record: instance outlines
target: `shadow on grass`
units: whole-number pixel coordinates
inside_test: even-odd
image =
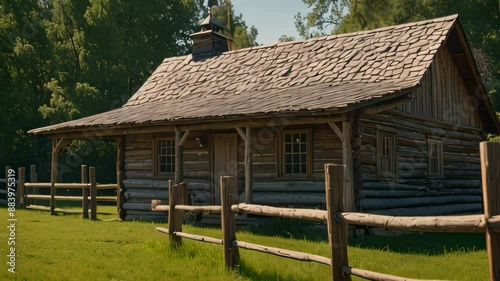
[[[485,250],[485,238],[484,234],[447,233],[426,233],[422,234],[407,234],[396,236],[381,236],[369,235],[357,238],[349,238],[349,246],[368,249],[376,249],[386,251],[401,253],[407,253],[431,255],[440,255],[455,252],[471,252]]]
[[[263,220],[263,223],[258,226],[249,226],[244,228],[244,230],[256,235],[269,236],[303,240],[320,242],[318,241],[328,241],[326,225],[323,223],[304,221],[299,219],[280,218],[268,218]]]
[[[485,250],[485,239],[484,234],[478,233],[469,234],[467,233],[401,233],[403,234],[390,236],[370,235],[364,235],[360,237],[349,237],[349,245],[352,247],[371,249],[401,253],[409,253],[431,255],[440,255],[452,252],[471,252]],[[272,218],[264,225],[245,228],[245,230],[253,234],[278,237],[298,239],[302,239],[310,241],[321,241],[328,242],[326,224],[309,222],[296,219],[276,218]]]
[[[278,281],[282,280],[291,281],[305,281],[310,280],[309,278],[296,276],[292,277],[289,275],[284,276],[279,274],[274,268],[271,268],[260,270],[246,264],[244,260],[240,260],[240,267],[239,274],[253,281]]]

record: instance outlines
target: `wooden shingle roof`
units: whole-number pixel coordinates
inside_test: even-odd
[[[191,55],[167,58],[122,108],[76,120],[33,130],[30,133],[51,133],[57,130],[143,124],[181,120],[225,118],[267,114],[312,111],[329,111],[338,112],[354,106],[361,106],[368,101],[417,87],[438,49],[443,45],[458,16],[447,17],[360,32],[320,37],[302,41],[287,42],[269,46],[262,46],[227,52],[205,60],[195,61]]]

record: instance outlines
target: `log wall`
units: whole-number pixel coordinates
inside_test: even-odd
[[[151,212],[151,200],[156,199],[168,200],[168,194],[167,183],[169,178],[173,180],[174,175],[158,177],[153,175],[153,152],[154,136],[151,134],[142,134],[140,135],[127,135],[125,138],[125,167],[126,171],[123,183],[123,193],[125,200],[123,207],[125,214],[124,218],[127,220],[136,219],[152,219],[157,220],[166,218],[166,212]],[[184,181],[188,183],[189,195],[197,195],[189,198],[191,204],[193,200],[196,205],[207,205],[210,199],[209,184],[209,173],[210,169],[208,144],[201,148],[199,142],[195,139],[203,134],[192,132],[184,144],[183,157],[184,155]],[[163,134],[161,137],[170,137]]]
[[[326,124],[309,127],[312,133],[312,169],[311,178],[303,179],[294,179],[278,178],[277,146],[276,141],[279,131],[268,128],[253,128],[253,135],[253,202],[257,204],[265,204],[281,206],[309,206],[323,208],[325,203],[324,190],[324,177],[323,164],[328,163],[342,163],[342,144],[330,127]],[[168,200],[167,179],[173,179],[173,174],[169,177],[158,177],[153,175],[153,134],[142,134],[140,135],[129,135],[125,137],[125,178],[123,182],[123,192],[124,199],[123,210],[125,219],[164,219],[165,213],[152,212],[150,206],[151,200],[156,199]],[[201,147],[196,137],[203,137],[210,141],[209,132],[191,132],[184,144],[183,154],[184,160],[184,179],[188,184],[189,193],[196,196],[192,197],[189,204],[200,205],[207,205],[212,204],[211,185],[215,184],[211,178],[210,142]],[[240,202],[244,201],[244,141],[238,136],[238,187],[240,195]]]
[[[393,215],[447,215],[445,214],[480,212],[481,206],[479,143],[484,137],[477,111],[472,105],[469,94],[454,62],[447,50],[442,49],[421,82],[422,87],[411,94],[414,99],[394,109],[383,113],[362,116],[361,172],[363,179],[363,187],[357,195],[357,207],[359,211]],[[377,176],[377,131],[388,131],[396,134],[396,160],[397,172],[396,179],[391,181],[381,181]],[[442,176],[430,176],[428,170],[428,138],[437,139],[443,141],[443,164],[444,172]]]
[[[324,209],[325,205],[324,182],[324,164],[329,163],[342,163],[342,144],[340,140],[329,126],[325,124],[311,125],[305,127],[293,127],[284,129],[311,129],[312,135],[312,150],[311,177],[306,179],[278,178],[279,161],[278,156],[277,135],[280,131],[268,128],[254,129],[253,148],[253,172],[254,176],[253,189],[253,198],[252,203],[279,206],[296,206],[301,207],[305,206]],[[239,188],[242,191],[244,179],[244,143],[240,143],[238,147],[239,177],[240,181]],[[240,202],[243,202],[243,196],[240,194]],[[238,142],[243,142],[240,138]]]

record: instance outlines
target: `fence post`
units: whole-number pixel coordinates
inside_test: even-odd
[[[180,202],[182,199],[182,188],[178,184],[172,185],[172,181],[170,180],[168,181],[169,197],[169,202],[168,225],[169,235],[170,241],[172,246],[176,246],[181,245],[182,241],[181,237],[175,235],[176,232],[182,232],[182,210],[175,210],[175,206],[181,204]]]
[[[492,217],[500,215],[500,165],[499,161],[500,157],[500,143],[496,142],[481,142],[480,145],[481,167],[482,173],[482,185],[484,208],[485,217],[487,220]],[[490,279],[491,281],[500,280],[500,233],[495,232],[492,228],[488,227],[486,230],[486,245],[489,259]]]
[[[97,214],[96,200],[97,192],[96,180],[95,167],[89,167],[90,188],[90,195],[91,199],[90,202],[91,220],[96,220]]]
[[[30,165],[30,182],[32,183],[36,183],[38,182],[37,178],[36,165]],[[26,186],[25,193],[26,195],[31,194],[39,194],[39,190],[38,188],[34,188],[28,189]],[[35,200],[33,199],[29,200],[28,199],[30,205],[33,204],[35,204]]]
[[[221,216],[221,223],[223,234],[223,241],[225,264],[228,269],[235,269],[239,264],[239,251],[237,246],[233,246],[233,242],[236,240],[235,225],[235,218],[234,214],[231,209],[232,205],[237,203],[234,198],[234,194],[235,196],[237,191],[236,181],[234,177],[230,176],[220,176],[221,200],[221,205],[222,209]]]
[[[19,167],[18,170],[18,185],[16,198],[17,198],[19,208],[20,207],[24,207],[25,205],[25,167]]]
[[[89,218],[88,214],[89,210],[89,202],[88,200],[90,188],[88,187],[84,187],[86,188],[82,188],[82,218],[87,219]],[[81,165],[81,183],[85,183],[84,184],[88,183],[88,173],[87,166],[85,165]]]
[[[338,220],[337,213],[343,211],[344,182],[344,165],[325,164],[325,186],[327,213],[327,222],[329,243],[331,254],[331,264],[332,280],[337,281],[351,281],[351,276],[343,273],[343,267],[348,265],[347,245],[348,241],[348,225]]]

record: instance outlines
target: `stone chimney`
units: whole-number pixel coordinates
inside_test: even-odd
[[[201,31],[190,35],[190,36],[193,41],[193,58],[198,60],[215,56],[230,50],[231,40],[223,34],[225,27],[217,20],[210,15],[201,22]]]

